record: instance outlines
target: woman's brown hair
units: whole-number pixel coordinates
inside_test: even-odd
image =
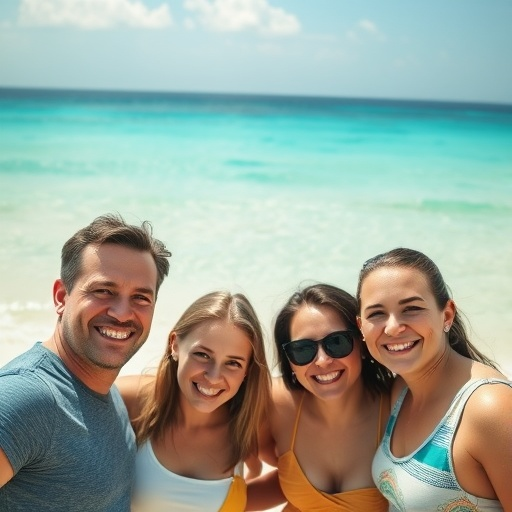
[[[253,351],[245,379],[235,396],[228,402],[229,410],[229,424],[232,453],[230,460],[230,467],[234,467],[239,462],[244,460],[257,450],[257,432],[265,418],[270,400],[270,375],[266,361],[262,330],[256,314],[248,299],[242,294],[230,294],[229,292],[217,291],[203,296],[190,305],[180,318],[172,330],[178,338],[182,338],[204,323],[221,320],[226,320],[244,332],[250,339]],[[146,391],[145,402],[139,416],[133,423],[139,445],[151,437],[160,438],[166,429],[176,421],[179,405],[180,391],[177,378],[178,362],[171,357],[171,347],[169,342],[165,355],[159,365],[154,386]]]

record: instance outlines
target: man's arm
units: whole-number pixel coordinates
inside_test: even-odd
[[[2,449],[0,447],[0,487],[6,484],[14,475],[14,471],[9,460]]]
[[[47,384],[31,372],[22,372],[21,374],[15,373],[3,374],[0,378],[0,488],[8,482],[26,465],[44,456],[51,439],[56,418],[55,413],[55,399]]]

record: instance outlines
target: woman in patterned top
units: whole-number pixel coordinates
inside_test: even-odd
[[[373,357],[397,375],[392,392],[393,410],[382,442],[373,462],[373,476],[377,486],[390,502],[392,511],[414,512],[485,511],[512,511],[512,385],[490,360],[480,353],[469,341],[459,313],[437,266],[422,253],[410,249],[398,248],[372,258],[365,263],[360,273],[357,295],[360,307],[359,325],[369,351]]]

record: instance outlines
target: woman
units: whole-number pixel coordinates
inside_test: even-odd
[[[367,260],[360,273],[357,295],[360,307],[359,325],[369,351],[373,357],[399,376],[393,385],[392,400],[394,405],[384,438],[373,463],[373,474],[376,485],[392,504],[391,510],[410,511],[512,511],[512,385],[490,360],[480,353],[469,341],[459,314],[438,268],[428,257],[417,251],[399,248]]]
[[[185,311],[169,335],[167,351],[159,366],[156,376],[135,376],[118,379],[118,385],[127,406],[136,433],[138,448],[132,510],[154,512],[216,511],[242,512],[246,507],[246,489],[242,473],[243,461],[255,455],[257,448],[257,432],[261,425],[270,396],[270,377],[267,369],[261,328],[253,308],[244,295],[215,292],[199,298]]]
[[[277,472],[281,489],[288,502],[287,511],[324,511],[379,512],[387,510],[387,503],[374,486],[371,476],[371,462],[379,442],[389,411],[388,392],[392,376],[384,367],[372,360],[362,343],[356,321],[357,305],[355,298],[341,289],[325,284],[316,284],[299,291],[292,296],[276,318],[274,336],[282,378],[275,381],[273,388],[273,402],[268,431],[263,437],[261,455],[264,460],[278,468]],[[258,492],[270,477],[266,475],[250,484],[251,509],[263,508],[275,503],[253,500],[253,496],[269,497],[269,493]]]

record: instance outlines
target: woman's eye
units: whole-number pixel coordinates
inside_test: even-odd
[[[198,357],[198,358],[205,359],[209,359],[209,355],[203,352],[194,352],[194,355]]]
[[[383,314],[383,312],[381,311],[374,311],[367,315],[367,319],[374,318],[379,316]]]
[[[232,366],[238,368],[242,368],[242,366],[239,361],[234,360],[227,362],[228,366]]]
[[[412,312],[421,311],[425,308],[423,308],[419,306],[409,306],[403,310],[406,312]]]

